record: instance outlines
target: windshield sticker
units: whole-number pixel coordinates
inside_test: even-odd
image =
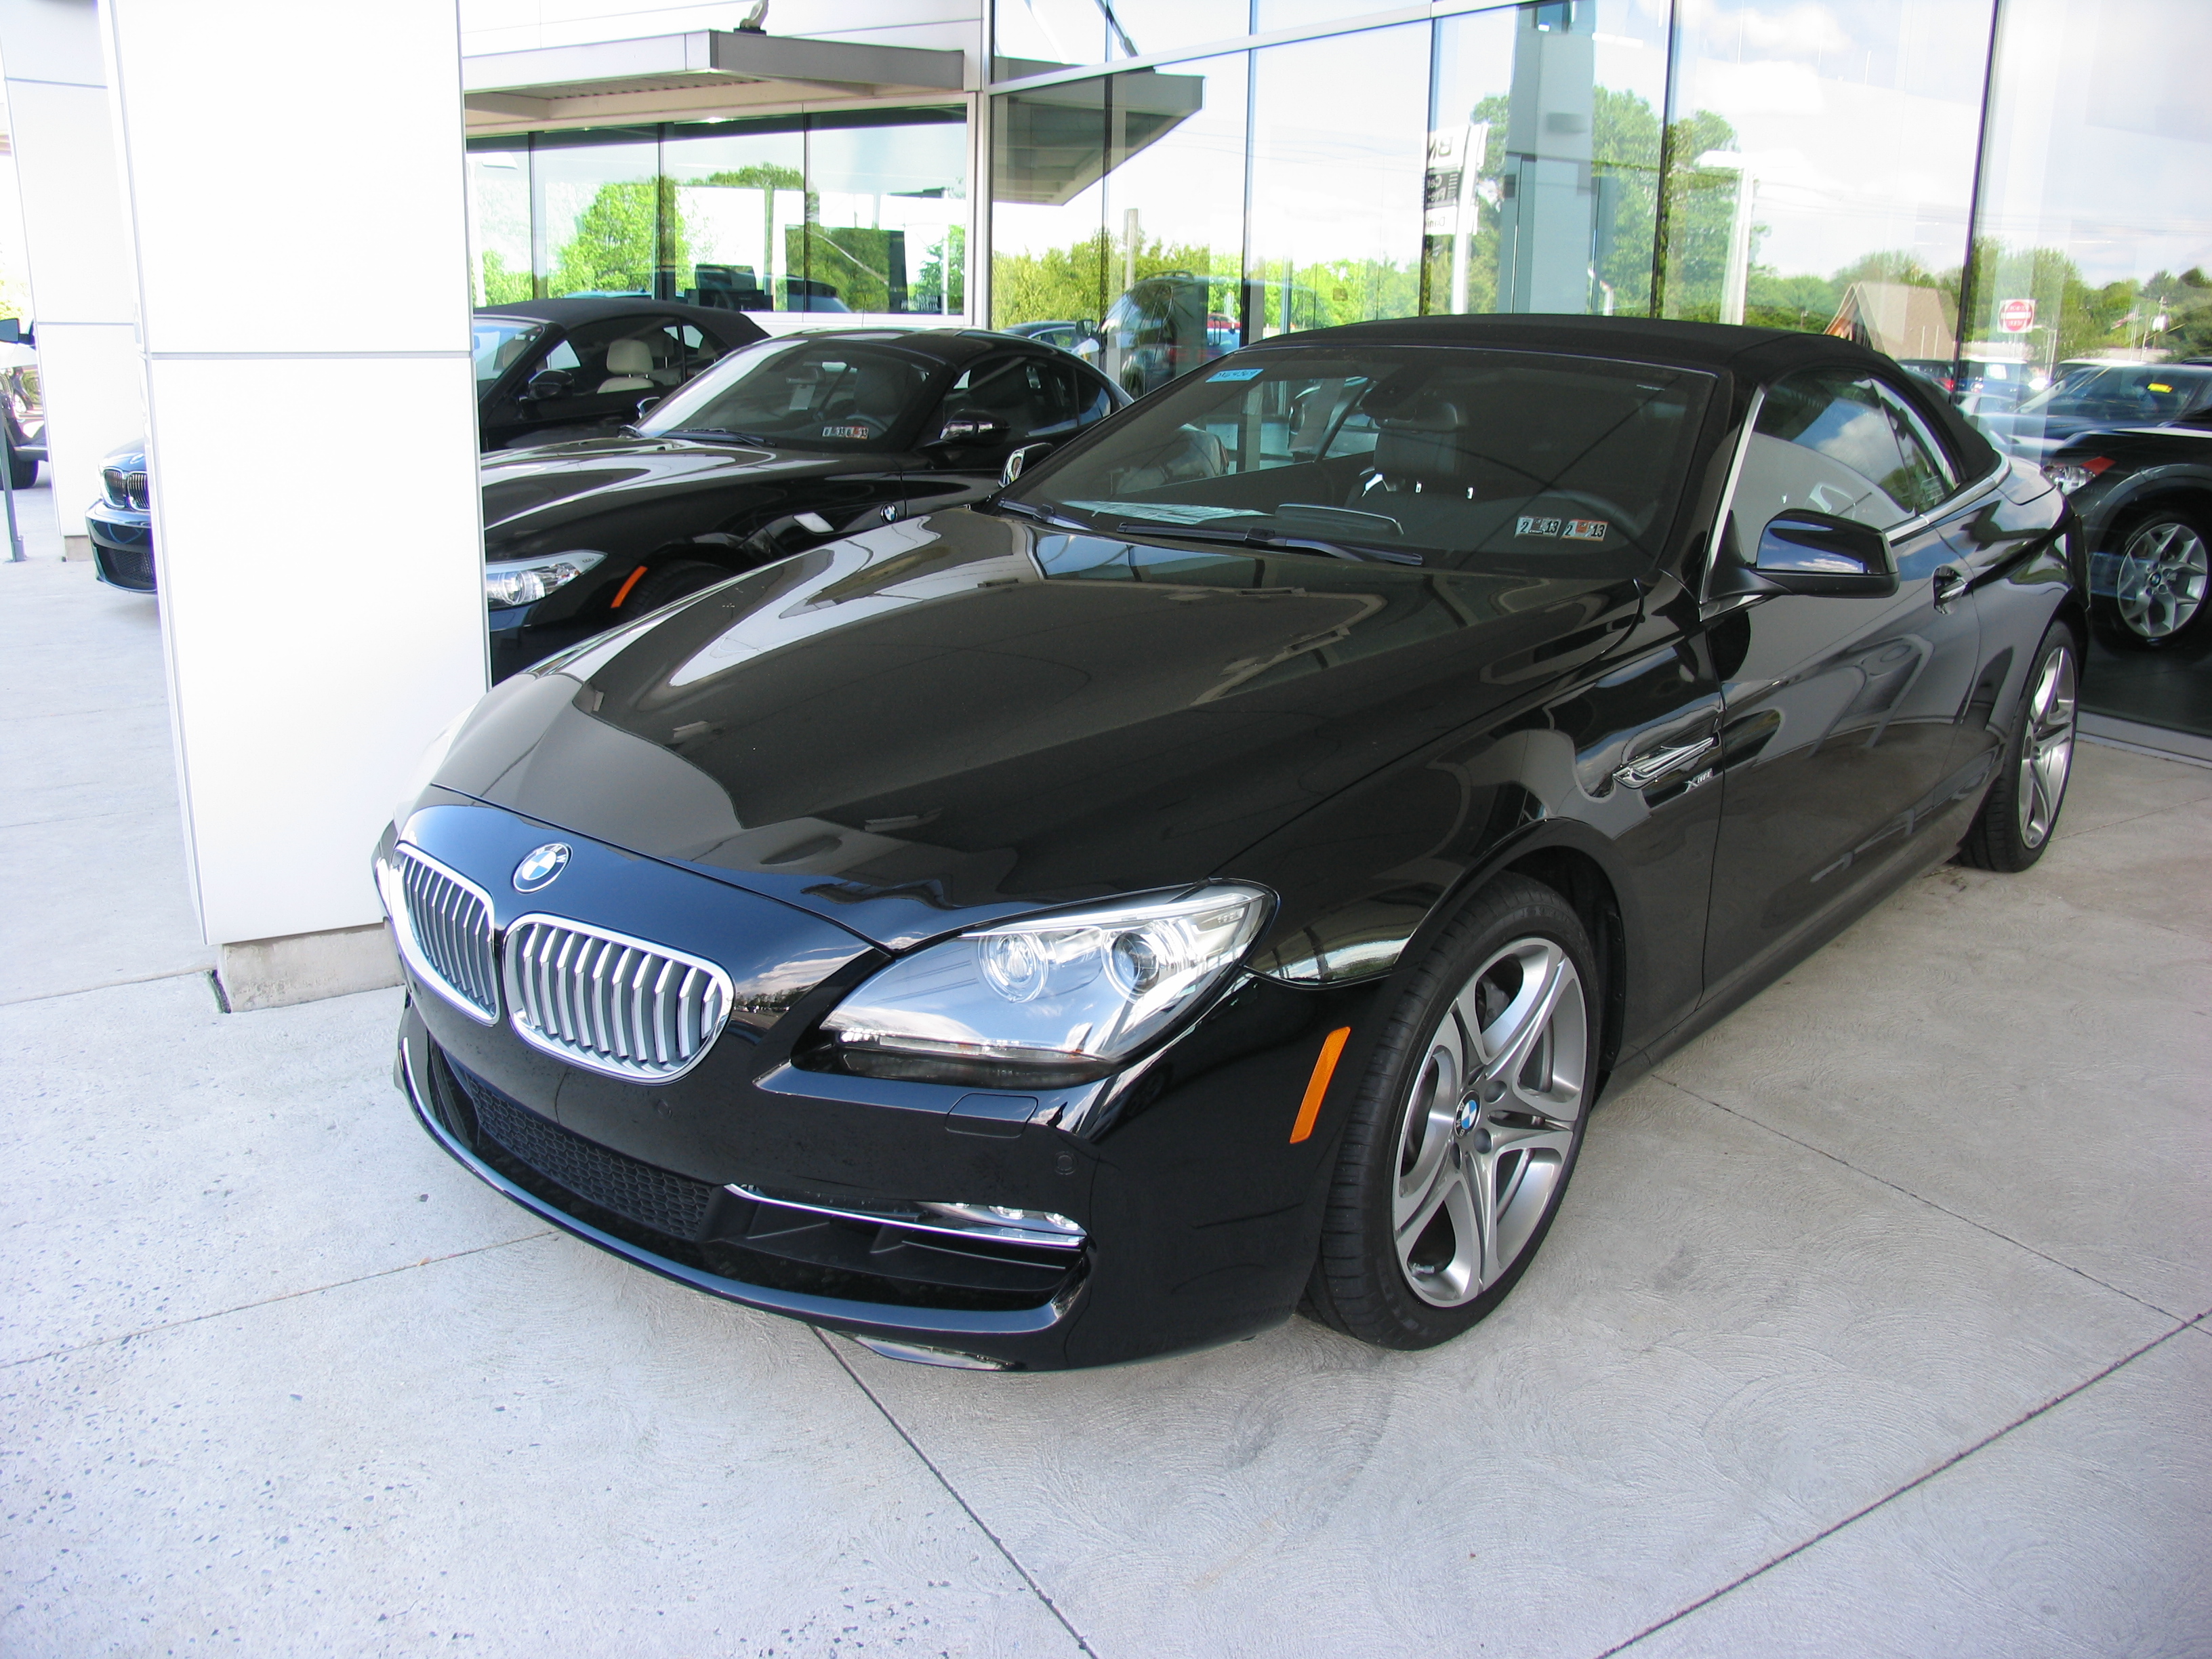
[[[1255,379],[1265,371],[1260,368],[1251,368],[1224,370],[1208,376],[1209,380],[1220,381],[1242,381]]]
[[[820,435],[824,438],[864,440],[871,436],[871,430],[867,426],[854,425],[825,425],[821,429]]]
[[[1602,542],[1609,532],[1608,520],[1524,516],[1516,518],[1516,537]]]

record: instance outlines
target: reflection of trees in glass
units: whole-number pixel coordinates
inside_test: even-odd
[[[532,275],[526,270],[519,271],[509,269],[498,252],[487,250],[481,256],[483,304],[496,305],[517,302],[535,297]]]
[[[965,237],[963,226],[947,226],[945,238],[928,248],[909,289],[908,307],[914,312],[929,313],[957,313],[964,308]]]
[[[1099,320],[1125,287],[1124,277],[1133,273],[1137,279],[1179,273],[1208,276],[1210,282],[1209,309],[1234,313],[1240,255],[1233,250],[1218,252],[1200,244],[1174,243],[1139,237],[1133,251],[1103,228],[1073,246],[1034,254],[997,252],[993,259],[992,307],[996,326],[1043,320]]]
[[[609,182],[599,186],[589,205],[577,217],[570,239],[560,248],[550,286],[555,295],[589,291],[651,291],[654,269],[681,266],[690,262],[685,235],[674,199],[674,180],[666,179]]]
[[[2060,248],[2011,246],[1993,238],[1975,240],[1974,306],[1978,314],[1970,336],[1979,340],[2020,341],[2035,360],[2049,364],[2069,358],[2117,351],[2148,351],[2172,357],[2212,355],[2212,279],[2200,268],[2094,286],[2084,278],[2074,259]],[[2007,334],[1996,323],[2003,302],[2021,297],[2035,301],[2037,324],[2021,336]]]
[[[1648,101],[1633,93],[1599,87],[1593,88],[1592,172],[1600,221],[1595,228],[1593,309],[1636,316],[1648,313],[1661,147],[1659,116]],[[1496,309],[1500,240],[1499,207],[1508,160],[1506,149],[1510,97],[1501,93],[1480,100],[1469,113],[1469,124],[1488,126],[1487,146],[1468,204],[1474,219],[1468,258],[1467,310],[1483,314]],[[1449,236],[1426,237],[1421,310],[1443,313],[1451,309],[1453,248]],[[1724,254],[1727,224],[1721,227]]]

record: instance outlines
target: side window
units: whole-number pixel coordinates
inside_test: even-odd
[[[1101,377],[1079,370],[1073,371],[1076,395],[1078,427],[1087,428],[1115,412],[1116,405],[1107,382]]]
[[[1877,380],[1875,386],[1892,419],[1903,459],[1905,487],[1911,492],[1910,504],[1915,513],[1933,510],[1957,488],[1959,480],[1948,454],[1911,404],[1891,386]]]
[[[571,377],[573,396],[620,395],[645,396],[666,392],[696,371],[686,362],[704,366],[689,353],[679,324],[634,317],[605,320],[576,327],[549,353],[541,368],[567,372]]]
[[[1769,520],[1784,511],[1808,509],[1887,530],[1922,511],[1925,476],[1914,471],[1899,438],[1898,423],[1872,379],[1844,370],[1810,370],[1786,377],[1767,387],[1731,505],[1737,556],[1749,558]]]
[[[1006,426],[1011,443],[1063,437],[1076,430],[1077,415],[1073,369],[1038,357],[1006,356],[987,358],[963,373],[945,398],[942,415],[982,414],[995,417]]]

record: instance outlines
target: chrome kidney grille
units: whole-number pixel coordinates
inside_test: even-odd
[[[482,1024],[496,1024],[501,1015],[491,902],[484,890],[412,847],[403,844],[395,848],[396,863],[380,865],[387,910],[394,920],[399,948],[417,977]]]
[[[532,915],[519,919],[507,931],[503,956],[505,986],[514,1029],[525,1041],[574,1065],[629,1080],[662,1081],[679,1076],[696,1064],[720,1033],[731,1011],[733,988],[726,972],[712,963],[562,918]]]

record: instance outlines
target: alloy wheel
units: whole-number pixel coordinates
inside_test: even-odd
[[[2115,605],[2124,625],[2141,639],[2160,640],[2173,635],[2194,619],[2204,602],[2212,561],[2203,538],[2191,525],[2163,517],[2142,526],[2130,535],[2122,551],[2115,586]]]
[[[1559,943],[1532,936],[1507,944],[1472,975],[1445,1011],[1416,1076],[1401,1127],[1392,1219],[1397,1258],[1408,1285],[1425,1301],[1443,1309],[1465,1305],[1495,1284],[1511,1268],[1538,1230],[1559,1191],[1583,1105],[1589,1014],[1580,975]]]
[[[2031,848],[2041,846],[2055,824],[2070,768],[2076,721],[2076,676],[2072,649],[2065,644],[2054,645],[2042,660],[2026,708],[2017,800],[2021,841]]]

